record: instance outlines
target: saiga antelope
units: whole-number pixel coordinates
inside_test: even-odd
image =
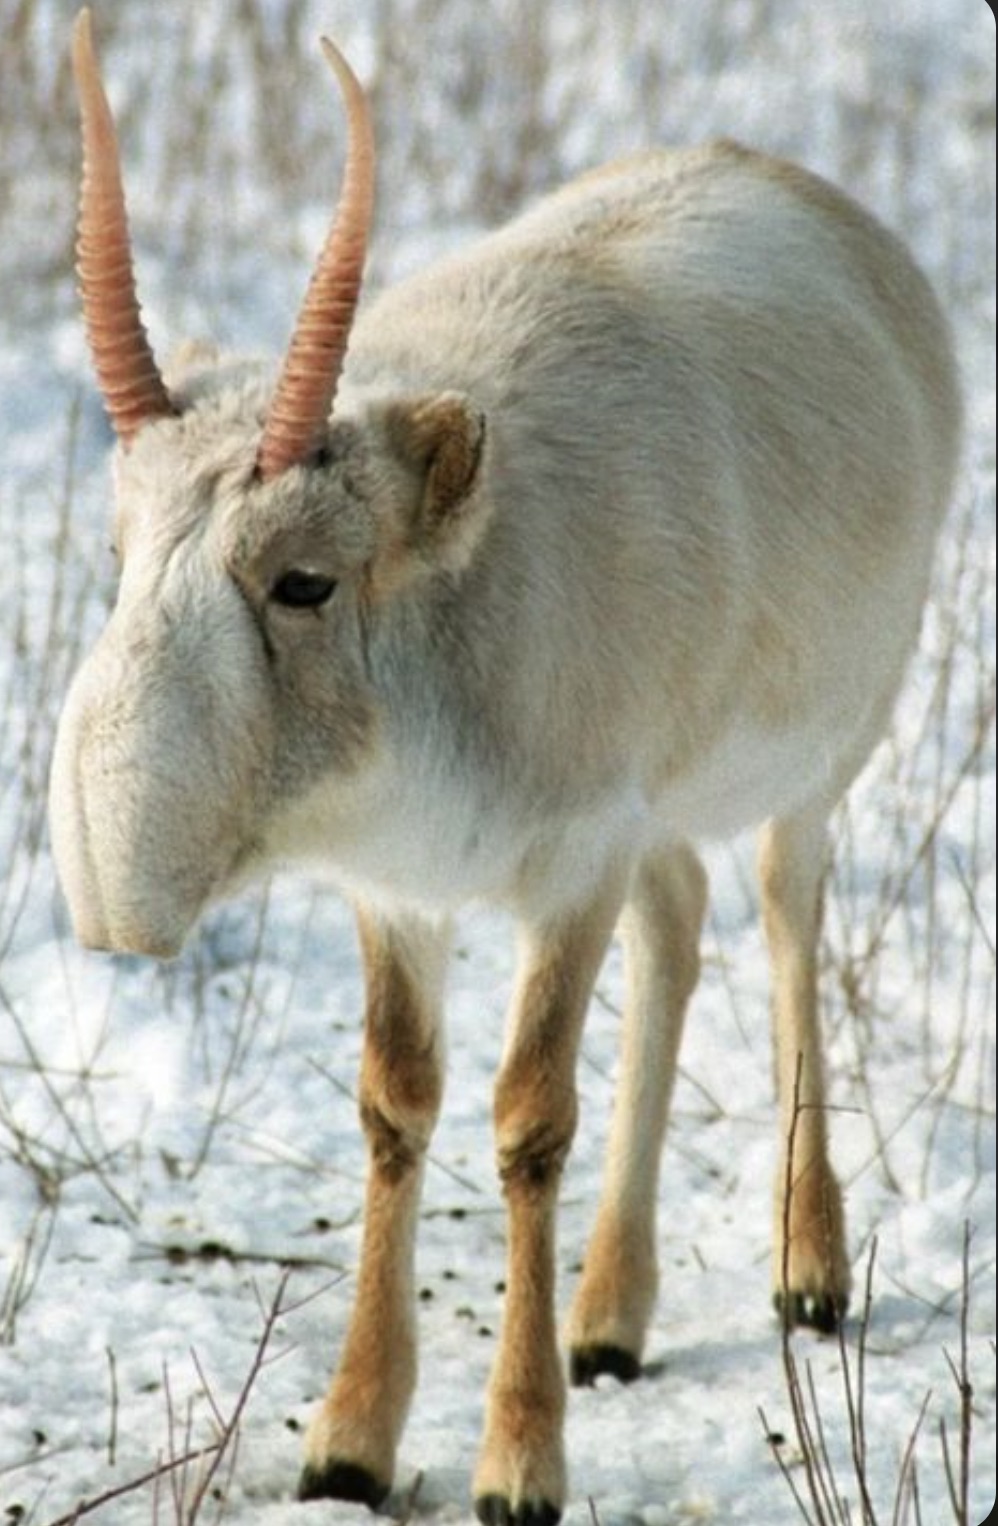
[[[780,1139],[795,1138],[788,1202],[786,1159],[776,1167],[774,1282],[788,1319],[832,1328],[845,1310],[850,1282],[840,1191],[828,1161],[815,971],[826,820],[884,730],[916,634],[958,447],[959,398],[948,331],[929,287],[897,240],[847,197],[804,170],[728,142],[633,157],[575,181],[490,237],[356,310],[373,204],[373,132],[364,94],[341,55],[323,43],[347,105],[349,142],[341,199],[276,383],[268,367],[193,352],[162,375],[149,349],[135,295],[116,140],[83,12],[73,40],[85,155],[77,264],[93,361],[118,441],[114,465],[120,589],[108,626],[74,681],[61,718],[52,771],[51,820],[56,863],[82,943],[170,958],[208,903],[278,863],[328,862],[356,906],[367,992],[359,1109],[369,1151],[364,1237],[354,1305],[335,1378],[309,1429],[300,1494],[382,1501],[417,1374],[413,1255],[423,1161],[444,1088],[439,1024],[451,914],[471,899],[508,909],[518,926],[519,968],[493,1106],[497,1153],[508,1218],[507,1296],[473,1489],[480,1521],[530,1526],[557,1521],[565,1499],[564,1386],[555,1323],[555,1206],[560,1172],[576,1126],[575,1059],[593,982],[616,925],[623,935],[628,986],[621,1073],[602,1199],[567,1325],[572,1379],[636,1378],[656,1288],[655,1211],[659,1164],[685,1010],[696,981],[706,878],[692,843],[760,824],[761,901],[773,972]]]

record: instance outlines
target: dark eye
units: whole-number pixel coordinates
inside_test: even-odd
[[[271,600],[281,606],[294,609],[317,608],[325,604],[332,595],[336,587],[336,581],[323,575],[296,569],[291,569],[276,580],[270,591]]]

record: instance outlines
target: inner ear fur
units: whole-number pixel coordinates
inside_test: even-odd
[[[466,562],[488,515],[478,489],[486,434],[485,416],[463,394],[447,392],[393,403],[387,409],[386,422],[389,445],[395,457],[417,477],[417,490],[409,526],[410,547],[454,568]]]

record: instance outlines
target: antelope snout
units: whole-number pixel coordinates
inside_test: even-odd
[[[183,830],[186,816],[174,777],[163,778],[142,754],[141,737],[118,725],[115,713],[91,702],[85,673],[67,702],[57,735],[50,780],[49,822],[56,869],[78,941],[88,949],[169,959],[177,956],[211,889],[213,845],[207,832],[192,844]]]

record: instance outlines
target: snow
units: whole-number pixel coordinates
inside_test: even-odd
[[[908,237],[953,313],[968,393],[968,448],[931,611],[895,726],[837,822],[824,963],[834,1153],[846,1188],[857,1287],[877,1242],[864,1380],[869,1473],[878,1520],[891,1520],[900,1462],[928,1393],[916,1451],[922,1521],[951,1521],[939,1426],[957,1449],[962,1235],[969,1224],[968,1369],[973,1388],[971,1522],[982,1520],[994,1500],[994,109],[994,20],[981,0],[725,0],[667,8],[617,0],[577,8],[547,0],[379,0],[362,9],[338,0],[208,0],[189,11],[139,0],[95,14],[125,147],[145,306],[158,348],[197,332],[255,349],[281,345],[335,184],[338,120],[314,41],[323,29],[339,39],[375,88],[381,147],[380,218],[372,285],[408,270],[576,170],[629,147],[729,133],[799,158],[844,183]],[[86,955],[73,945],[52,871],[44,825],[44,776],[61,694],[113,596],[107,541],[106,433],[75,312],[69,256],[76,148],[65,64],[70,7],[39,0],[11,27],[1,115],[0,555],[6,574],[0,616],[0,1520],[41,1525],[214,1437],[213,1408],[229,1413],[246,1379],[283,1261],[294,1264],[283,1305],[243,1417],[234,1464],[200,1518],[256,1526],[362,1521],[360,1507],[292,1503],[304,1424],[343,1334],[355,1276],[364,1160],[354,1108],[361,994],[350,914],[329,890],[293,876],[216,913],[174,966]],[[769,1285],[768,1251],[775,1141],[764,960],[746,843],[712,853],[713,908],[663,1171],[659,1241],[663,1283],[641,1382],[572,1393],[569,1409],[570,1524],[789,1523],[800,1516],[765,1439],[760,1408],[803,1489]],[[502,1303],[503,1219],[487,1121],[513,959],[508,925],[479,910],[463,921],[449,989],[449,1091],[428,1171],[419,1256],[422,1371],[389,1513],[431,1523],[468,1523],[470,1479]],[[560,1233],[561,1302],[568,1304],[595,1204],[612,1088],[622,975],[614,952],[601,976],[581,1059],[582,1127],[565,1178]],[[801,1333],[792,1348],[811,1373],[838,1482],[859,1521],[839,1343]],[[184,1519],[179,1473],[118,1497],[91,1518],[124,1526]],[[854,1377],[859,1317],[845,1338]]]

